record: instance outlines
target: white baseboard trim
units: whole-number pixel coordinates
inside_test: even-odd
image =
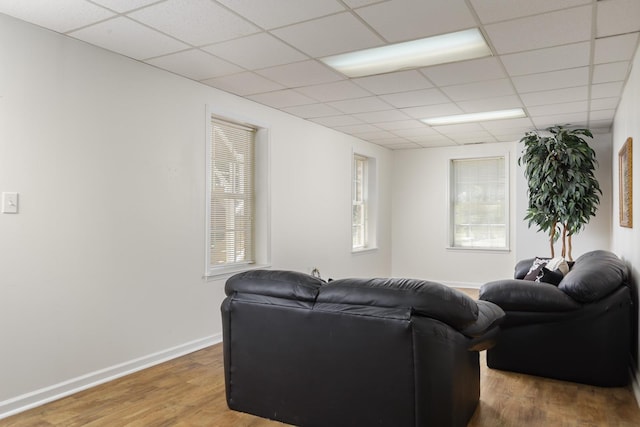
[[[186,343],[126,362],[107,368],[84,375],[0,402],[0,420],[16,414],[104,383],[165,362],[222,342],[222,334],[217,334]]]

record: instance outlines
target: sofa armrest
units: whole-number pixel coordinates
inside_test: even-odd
[[[550,284],[514,279],[493,281],[485,284],[481,287],[479,295],[480,300],[488,301],[496,304],[506,311],[545,312],[555,312],[570,311],[578,309],[582,306],[555,286]]]
[[[482,351],[491,348],[495,345],[500,323],[504,320],[505,314],[503,310],[498,306],[488,301],[477,301],[478,307],[478,317],[475,322],[461,330],[464,335],[471,338],[469,346],[469,351]]]

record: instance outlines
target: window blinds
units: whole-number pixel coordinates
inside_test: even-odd
[[[505,174],[505,157],[496,157],[494,158],[480,158],[452,160],[452,184],[451,193],[452,215],[452,243],[453,247],[502,248],[507,248],[507,200]]]
[[[211,170],[210,261],[212,267],[254,262],[254,177],[254,153],[255,129],[213,118],[212,119],[210,172]]]

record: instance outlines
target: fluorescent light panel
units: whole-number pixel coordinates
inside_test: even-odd
[[[514,118],[522,118],[526,116],[522,108],[517,108],[515,109],[503,110],[474,113],[440,117],[423,119],[421,121],[431,126],[457,124],[471,122],[476,122]]]
[[[417,40],[378,47],[350,53],[336,55],[320,59],[326,64],[349,77],[358,77],[391,72],[489,56],[493,55],[491,51],[478,28],[466,30]]]

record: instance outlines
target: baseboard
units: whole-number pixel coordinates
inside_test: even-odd
[[[222,342],[222,334],[217,334],[196,340],[133,360],[81,376],[0,402],[0,419],[6,418],[10,416],[81,391],[110,381],[182,356]]]

